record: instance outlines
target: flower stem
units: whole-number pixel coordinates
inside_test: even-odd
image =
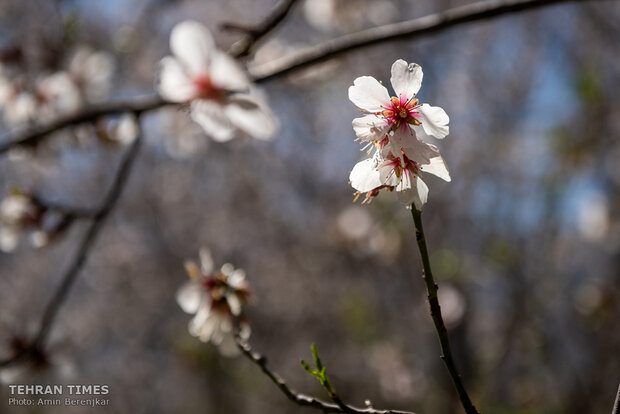
[[[471,401],[464,387],[460,376],[457,371],[450,348],[448,333],[443,320],[437,294],[438,286],[435,282],[433,277],[422,223],[421,212],[412,205],[412,214],[415,225],[416,239],[422,260],[423,268],[423,277],[426,287],[431,316],[433,320],[438,336],[442,352],[441,358],[444,362],[459,396],[461,403],[467,414],[480,414]]]

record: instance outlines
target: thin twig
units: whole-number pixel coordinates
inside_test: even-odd
[[[576,2],[591,2],[597,0],[499,0],[476,2],[419,18],[397,23],[379,26],[330,40],[312,47],[307,48],[249,70],[256,82],[267,81],[298,70],[324,61],[335,56],[357,49],[397,39],[416,38],[442,31],[449,28],[469,23],[488,19],[507,14],[512,14],[559,3]]]
[[[620,385],[619,385],[613,408],[612,410],[612,414],[620,414]]]
[[[225,30],[232,30],[244,33],[243,38],[232,45],[228,53],[235,57],[244,57],[248,55],[253,47],[264,37],[278,26],[284,20],[298,0],[283,0],[269,13],[261,23],[253,26],[246,26],[228,22],[221,24],[221,28]]]
[[[465,389],[457,369],[450,349],[450,345],[447,331],[442,316],[437,294],[438,286],[435,282],[432,273],[421,217],[421,212],[412,205],[412,215],[414,220],[415,226],[416,239],[422,260],[423,266],[423,279],[425,283],[428,296],[427,296],[430,308],[430,312],[438,335],[442,353],[441,357],[445,364],[456,389],[460,400],[467,414],[478,414],[478,411],[472,403]]]
[[[52,211],[59,214],[73,218],[82,219],[92,219],[97,215],[98,211],[97,209],[71,206],[47,200],[35,195],[33,198],[34,203],[39,206],[43,208],[47,211]]]
[[[256,68],[250,68],[250,74],[255,83],[261,83],[313,65],[340,54],[379,43],[402,38],[416,38],[462,24],[491,18],[506,14],[514,13],[561,3],[602,1],[600,0],[511,0],[509,1],[485,1],[451,9],[444,12],[399,23],[381,26],[333,39],[282,58]],[[20,145],[35,145],[45,136],[63,128],[94,120],[100,117],[112,114],[126,112],[140,113],[158,109],[166,105],[174,105],[156,96],[150,96],[132,100],[111,102],[91,106],[81,112],[60,118],[50,124],[7,134],[0,142],[0,154]]]
[[[344,413],[367,414],[415,414],[411,412],[393,410],[377,410],[371,407],[365,408],[358,408],[344,403],[338,398],[338,404],[333,404],[295,391],[276,373],[268,367],[266,358],[262,355],[254,351],[247,342],[237,337],[237,345],[241,352],[251,361],[258,366],[261,370],[280,390],[287,398],[297,405],[315,408],[321,410],[325,413]]]
[[[126,184],[133,165],[139,151],[142,139],[140,133],[124,155],[109,191],[94,216],[80,244],[71,264],[62,279],[53,296],[48,303],[42,316],[38,330],[32,342],[19,353],[6,360],[0,361],[0,367],[11,365],[34,354],[39,350],[43,349],[46,340],[57,315],[71,288],[74,284],[93,246],[105,223],[106,219],[115,206]]]

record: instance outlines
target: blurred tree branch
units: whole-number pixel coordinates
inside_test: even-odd
[[[498,0],[494,1],[480,1],[422,17],[397,23],[384,25],[342,36],[292,54],[250,70],[256,82],[266,81],[326,60],[335,56],[357,49],[393,40],[408,38],[415,38],[439,32],[452,27],[505,15],[567,2],[592,2],[597,0]]]
[[[414,38],[439,32],[445,29],[463,24],[561,3],[576,2],[592,2],[601,0],[505,0],[503,1],[484,1],[470,4],[427,16],[403,22],[381,26],[336,38],[282,58],[254,69],[250,68],[250,73],[255,83],[261,83],[321,62],[340,54],[379,43],[402,38]],[[133,112],[137,114],[157,109],[172,104],[155,95],[133,99],[94,105],[80,112],[63,117],[49,124],[7,134],[0,142],[0,154],[4,153],[17,145],[35,145],[46,136],[63,128],[94,120],[102,116],[126,112]]]
[[[248,343],[237,336],[237,346],[243,354],[245,356],[260,368],[263,373],[278,387],[287,398],[297,405],[315,408],[321,410],[325,413],[347,413],[370,414],[415,414],[411,412],[393,410],[378,410],[370,407],[366,408],[358,408],[345,403],[336,395],[336,404],[330,403],[295,391],[276,373],[267,366],[267,361],[266,357],[254,351]]]
[[[620,385],[619,385],[613,408],[612,410],[612,414],[620,414]]]
[[[115,207],[126,184],[130,173],[140,149],[142,138],[140,132],[124,155],[110,188],[104,199],[92,217],[92,221],[81,242],[70,266],[64,275],[60,284],[45,308],[38,330],[33,340],[18,353],[7,359],[0,361],[0,368],[8,366],[34,355],[42,350],[57,315],[87,258],[110,213]],[[135,111],[136,116],[139,123],[139,111]]]
[[[468,414],[479,414],[466,391],[456,367],[451,351],[450,346],[447,329],[444,323],[437,294],[438,290],[438,286],[435,282],[432,273],[421,217],[422,212],[416,209],[415,205],[412,205],[412,214],[415,226],[415,234],[423,265],[423,279],[425,283],[428,296],[427,296],[430,308],[430,313],[439,339],[442,352],[441,358],[444,362],[456,389],[463,407]]]
[[[238,24],[231,22],[225,22],[220,27],[225,30],[236,31],[244,33],[244,37],[232,45],[229,52],[232,56],[239,57],[244,57],[248,55],[253,47],[265,36],[274,29],[284,20],[298,0],[282,0],[261,23],[251,26]]]

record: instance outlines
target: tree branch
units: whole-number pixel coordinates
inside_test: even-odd
[[[254,68],[250,68],[250,72],[257,83],[267,81],[321,62],[338,55],[361,48],[393,40],[409,38],[416,38],[442,31],[449,28],[469,23],[488,19],[507,14],[512,14],[559,3],[576,2],[592,2],[598,0],[494,0],[477,2],[454,8],[438,13],[402,22],[380,26],[330,40],[324,43],[308,48]]]
[[[0,144],[0,154],[4,153],[16,146],[34,146],[48,135],[58,130],[71,126],[93,121],[103,116],[132,112],[137,116],[145,112],[160,108],[171,103],[165,101],[158,96],[152,95],[151,96],[141,97],[120,101],[114,101],[91,106],[79,112],[69,115],[61,117],[46,125],[32,127],[25,130],[10,133],[4,138]]]
[[[415,38],[438,32],[451,27],[499,16],[562,3],[575,2],[593,2],[602,0],[511,0],[507,1],[485,1],[470,4],[427,16],[403,22],[381,26],[333,39],[258,67],[249,69],[252,79],[257,83],[262,83],[319,63],[337,55],[383,42],[403,38]],[[16,146],[23,145],[35,145],[47,135],[63,128],[94,120],[102,116],[126,112],[133,112],[137,114],[161,108],[166,105],[174,105],[157,96],[149,96],[136,99],[94,105],[78,113],[63,117],[47,125],[35,127],[19,132],[8,133],[0,142],[0,155]]]
[[[430,312],[438,335],[442,352],[441,358],[444,362],[456,389],[460,400],[467,414],[479,414],[477,410],[471,401],[465,389],[452,356],[448,335],[442,316],[437,294],[438,286],[435,282],[433,277],[421,219],[421,212],[412,204],[412,214],[415,226],[416,239],[422,260],[423,266],[423,279],[425,283],[428,296],[427,296],[430,308]]]
[[[265,36],[279,25],[284,20],[298,0],[282,0],[262,22],[254,26],[245,26],[230,22],[225,22],[220,27],[225,30],[232,30],[241,32],[245,34],[243,38],[232,45],[229,53],[235,57],[243,57],[247,56],[253,47]]]
[[[74,284],[88,256],[110,213],[116,205],[125,186],[139,151],[142,139],[141,134],[139,134],[123,157],[112,184],[108,192],[100,206],[92,217],[92,221],[82,240],[70,266],[64,275],[60,284],[48,303],[42,316],[38,330],[32,341],[18,353],[10,358],[0,362],[0,368],[8,366],[37,353],[42,350],[56,317],[70,290]]]
[[[612,410],[612,414],[620,414],[620,385],[619,385],[613,408]]]
[[[262,355],[254,351],[247,342],[238,337],[236,339],[238,348],[247,358],[260,368],[263,373],[274,383],[287,398],[297,405],[302,406],[310,407],[321,410],[325,413],[344,413],[367,414],[415,414],[411,412],[393,410],[377,410],[371,407],[365,408],[358,408],[344,403],[337,397],[338,403],[334,404],[294,391],[280,376],[268,367],[266,358]]]

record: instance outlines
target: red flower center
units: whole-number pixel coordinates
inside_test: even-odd
[[[380,114],[387,119],[397,128],[404,122],[415,125],[419,125],[421,123],[414,117],[418,114],[415,110],[418,105],[419,100],[414,98],[408,101],[403,100],[393,96],[386,108]]]
[[[208,75],[204,74],[205,75],[200,75],[194,78],[193,82],[196,88],[197,93],[197,97],[203,99],[217,99],[221,95],[220,91],[213,83],[211,79]]]

